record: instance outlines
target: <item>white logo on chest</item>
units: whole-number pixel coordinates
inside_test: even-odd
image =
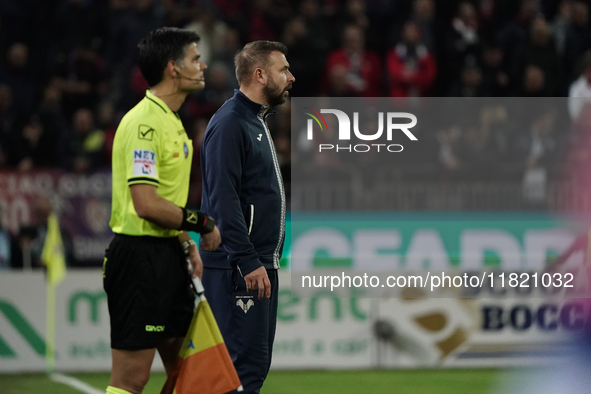
[[[259,134],[257,138],[258,141],[261,141],[262,139],[262,134]]]

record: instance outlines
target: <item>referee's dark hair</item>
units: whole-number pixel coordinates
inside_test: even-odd
[[[193,43],[197,43],[201,38],[198,34],[191,30],[172,27],[164,27],[152,31],[144,38],[140,41],[137,48],[138,58],[138,64],[142,74],[150,87],[157,85],[162,81],[164,71],[168,62],[172,59],[181,65],[188,46]]]
[[[240,86],[244,85],[248,86],[254,70],[259,67],[267,70],[269,57],[272,51],[277,51],[287,55],[287,48],[283,43],[272,41],[267,41],[261,40],[248,43],[236,54],[234,60],[236,77]]]

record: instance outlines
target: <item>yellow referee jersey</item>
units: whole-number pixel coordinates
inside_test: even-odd
[[[160,237],[170,237],[179,235],[181,231],[166,229],[140,218],[135,211],[129,187],[135,184],[147,184],[156,186],[159,196],[181,207],[185,206],[188,198],[189,182],[193,152],[192,142],[188,137],[177,114],[170,110],[166,104],[148,90],[145,98],[124,116],[115,134],[112,155],[112,208],[110,225],[114,233],[138,236],[146,235]]]

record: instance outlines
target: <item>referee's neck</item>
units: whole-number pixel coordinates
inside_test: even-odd
[[[185,100],[188,93],[181,92],[175,87],[165,83],[160,84],[150,88],[150,92],[155,96],[162,100],[168,107],[171,111],[176,112],[178,111]]]

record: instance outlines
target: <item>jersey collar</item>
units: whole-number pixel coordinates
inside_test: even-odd
[[[266,116],[275,112],[271,107],[257,103],[251,100],[239,90],[235,88],[234,93],[234,98],[243,104],[253,112],[257,115]]]
[[[152,94],[150,90],[146,90],[146,98],[151,101],[153,102],[157,105],[166,113],[172,112],[164,102],[159,98],[153,94]]]

